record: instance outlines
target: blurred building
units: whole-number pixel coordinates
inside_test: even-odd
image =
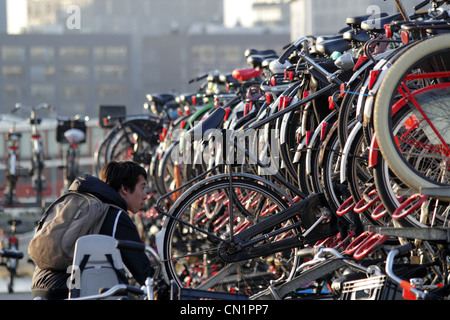
[[[366,15],[370,15],[382,12],[393,14],[399,12],[394,1],[376,0],[287,0],[291,5],[290,10],[291,20],[291,39],[295,40],[301,37],[311,35],[317,36],[322,35],[334,34],[347,26],[345,22],[347,17]],[[401,2],[408,13],[413,13],[413,6],[421,2],[420,0],[402,0]]]
[[[69,35],[65,36],[48,34],[22,34],[20,35],[0,35],[0,92],[3,113],[7,111],[17,102],[29,105],[45,102],[54,106],[57,114],[63,116],[73,116],[77,114],[92,116],[96,115],[94,107],[101,104],[120,104],[131,105],[133,101],[131,92],[128,85],[131,81],[131,42],[130,37],[123,35]]]
[[[17,27],[15,34],[7,34],[5,26],[0,29],[0,112],[3,116],[0,126],[0,158],[4,157],[7,151],[6,136],[13,123],[22,134],[20,154],[22,165],[28,166],[30,157],[30,128],[26,121],[27,114],[17,113],[13,116],[8,113],[17,101],[31,106],[45,101],[55,107],[52,113],[39,113],[45,120],[40,127],[42,136],[48,185],[46,196],[53,197],[59,194],[62,180],[62,172],[56,168],[62,164],[61,155],[62,145],[56,143],[56,120],[47,118],[58,116],[72,117],[78,114],[97,118],[99,105],[127,105],[127,114],[142,114],[146,93],[159,93],[171,91],[190,92],[198,88],[198,84],[188,85],[188,81],[197,74],[215,69],[230,73],[234,68],[246,66],[244,51],[248,48],[281,50],[289,41],[288,25],[269,28],[261,24],[261,19],[268,21],[267,13],[275,8],[268,5],[258,9],[261,17],[252,28],[227,28],[223,26],[223,11],[222,0],[135,0],[131,1],[115,0],[27,0],[26,27]],[[96,120],[91,120],[88,125],[86,144],[81,147],[82,159],[86,172],[92,172],[92,160],[96,147],[108,132],[96,126]],[[22,178],[19,187],[22,196],[32,194],[29,178]],[[0,0],[0,16],[7,16],[6,2],[17,4],[19,0]],[[4,183],[4,175],[0,173],[0,183]],[[0,161],[0,170],[4,169],[4,163]],[[19,18],[15,16],[9,16],[10,20]]]
[[[250,10],[256,14],[251,28],[224,28],[223,23],[224,11],[223,0],[135,0],[131,1],[111,0],[26,0],[28,24],[20,30],[20,34],[10,35],[0,35],[0,98],[3,103],[0,110],[6,112],[7,106],[17,102],[36,104],[44,101],[55,105],[58,114],[70,116],[79,113],[93,117],[98,114],[98,104],[125,104],[130,114],[141,113],[146,93],[174,91],[183,92],[195,89],[188,86],[188,81],[198,73],[216,69],[226,72],[245,65],[244,50],[250,47],[279,50],[289,42],[289,21],[282,21],[288,7],[279,1],[255,0]]]

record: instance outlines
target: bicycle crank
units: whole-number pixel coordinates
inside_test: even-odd
[[[296,247],[328,237],[334,234],[334,226],[326,226],[333,223],[333,215],[327,205],[323,194],[315,194],[268,218],[253,226],[246,229],[235,235],[232,241],[228,243],[222,243],[218,250],[218,254],[221,259],[228,263],[241,261],[269,255],[274,253],[292,249]],[[289,237],[276,237],[288,233],[289,231]]]

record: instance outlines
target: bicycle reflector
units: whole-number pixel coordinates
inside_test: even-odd
[[[272,95],[270,92],[266,92],[265,95],[266,102],[267,104],[271,104],[273,102]]]
[[[387,25],[384,25],[385,34],[386,38],[390,39],[392,37],[392,33],[391,26],[390,24],[385,24]]]
[[[17,244],[18,242],[18,238],[16,237],[10,237],[9,240],[10,245],[12,243],[13,243]]]
[[[369,74],[369,81],[368,88],[371,90],[376,81],[380,72],[380,70],[371,70]]]
[[[407,31],[403,30],[402,32],[401,30],[401,39],[402,43],[407,44],[409,43],[409,35]]]
[[[280,102],[279,109],[284,109],[288,106],[289,106],[290,103],[292,99],[291,97],[283,96],[281,97],[280,98]]]

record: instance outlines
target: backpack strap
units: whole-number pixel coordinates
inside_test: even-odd
[[[112,237],[114,237],[115,239],[115,235],[117,228],[118,223],[120,216],[120,215],[122,212],[123,211],[119,209],[116,215],[116,216],[113,227],[112,233]]]

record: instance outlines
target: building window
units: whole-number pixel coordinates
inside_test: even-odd
[[[215,59],[214,52],[214,46],[210,45],[199,45],[201,46],[197,46],[193,47],[193,55],[194,59],[196,62],[209,63],[214,63]]]
[[[24,47],[16,46],[4,46],[1,48],[1,52],[2,60],[5,61],[25,61],[25,49]]]
[[[19,100],[23,99],[26,95],[26,91],[25,87],[18,85],[6,84],[8,85],[4,85],[3,90],[3,99]]]
[[[48,62],[53,61],[54,57],[54,48],[52,47],[39,46],[35,47],[31,47],[30,50],[30,59],[33,61]]]
[[[127,60],[127,56],[128,52],[127,47],[123,46],[103,46],[101,47],[95,47],[93,53],[95,61],[119,62],[124,62]]]
[[[220,46],[218,50],[219,57],[219,61],[234,63],[236,64],[241,62],[242,58],[242,49],[238,46]]]
[[[36,83],[38,84],[32,84],[30,90],[31,88],[31,96],[32,98],[38,100],[36,101],[46,102],[49,100],[54,100],[55,98],[55,86],[52,84]]]
[[[31,66],[30,69],[30,77],[32,81],[53,80],[55,75],[55,67],[53,66]]]
[[[127,66],[113,65],[102,65],[100,66],[96,66],[95,69],[95,80],[112,81],[122,81],[126,79]]]
[[[65,46],[67,47],[61,47],[59,51],[61,60],[66,60],[64,61],[71,60],[85,60],[89,59],[89,48],[85,47],[69,46]]]
[[[61,69],[61,75],[64,80],[87,80],[89,77],[89,70],[87,66],[81,65],[66,65],[68,66],[63,66]]]
[[[21,66],[3,66],[2,69],[2,76],[4,80],[9,81],[20,80],[24,80],[25,78],[24,68]]]
[[[99,99],[114,99],[127,98],[127,86],[108,84],[103,84],[98,87],[97,95]]]
[[[66,100],[70,100],[85,99],[89,98],[89,87],[86,85],[68,85],[63,88],[64,97]]]

